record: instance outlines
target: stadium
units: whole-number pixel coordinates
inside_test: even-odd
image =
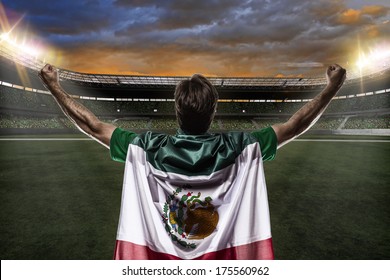
[[[3,37],[1,43],[0,103],[1,195],[1,259],[111,259],[118,219],[124,165],[112,162],[107,151],[80,133],[64,115],[37,75],[45,63],[26,52],[22,52]],[[275,161],[265,164],[276,259],[388,259],[390,255],[389,229],[390,219],[389,175],[390,153],[390,65],[387,57],[375,69],[348,74],[347,80],[322,117],[306,135],[279,150]],[[89,74],[60,69],[60,82],[64,89],[101,119],[123,128],[140,132],[151,130],[174,134],[177,129],[174,108],[173,92],[177,83],[185,77],[177,76],[146,76]],[[210,132],[238,130],[250,131],[285,121],[305,103],[312,99],[326,84],[325,77],[286,78],[264,77],[209,77],[219,92],[218,110]]]

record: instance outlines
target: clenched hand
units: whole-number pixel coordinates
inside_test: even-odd
[[[332,86],[338,89],[339,88],[342,86],[346,78],[346,70],[337,64],[336,64],[329,66],[327,69],[326,74],[328,85]]]
[[[49,88],[55,85],[59,84],[59,78],[57,69],[53,66],[49,64],[46,64],[41,70],[38,74],[38,75],[46,86]]]

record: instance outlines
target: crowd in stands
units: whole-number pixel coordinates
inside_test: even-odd
[[[364,111],[382,109],[386,109],[390,108],[390,93],[380,94],[351,98],[333,100],[327,109],[327,113],[351,112],[358,111]]]
[[[346,129],[389,129],[390,127],[390,115],[386,115],[388,116],[367,117],[353,117],[348,119],[343,128]]]
[[[166,130],[177,129],[178,127],[178,125],[176,119],[172,118],[168,118],[164,119],[153,119],[151,122],[151,130]]]
[[[0,114],[0,128],[46,128],[75,129],[74,124],[68,119],[64,117],[40,117],[20,116]],[[108,119],[103,120],[125,129],[138,131],[139,130],[151,130],[156,131],[173,130],[177,130],[178,126],[176,119],[172,118],[161,118],[155,119],[151,118],[149,119],[120,119],[116,120]],[[268,119],[264,120],[260,119],[243,118],[237,119],[223,119],[217,118],[211,123],[210,131],[217,131],[226,130],[230,131],[245,130],[255,130],[270,126],[274,124],[284,122],[286,119]],[[390,115],[385,116],[369,117],[352,117],[348,118],[342,129],[390,129]],[[341,125],[346,118],[321,118],[311,129],[322,130],[333,130],[340,129]]]
[[[73,128],[74,126],[63,114],[57,103],[51,95],[15,88],[0,85],[0,128]],[[174,116],[174,102],[170,101],[113,101],[77,99],[94,113],[105,120],[125,129],[146,130],[172,130],[177,129],[177,122]],[[285,121],[305,103],[302,102],[218,102],[216,118],[209,128],[214,131],[223,130],[252,130],[261,128]],[[338,113],[322,117],[313,127],[313,129],[337,129],[390,128],[390,115],[370,117],[355,117],[355,115],[361,115],[367,112],[390,109],[390,92],[366,96],[333,100],[327,109],[326,113]]]
[[[86,107],[95,114],[98,115],[102,116],[107,115],[114,115],[117,111],[117,106],[115,101],[104,101],[90,100],[80,99],[76,101],[78,101]]]
[[[275,124],[280,123],[287,121],[287,119],[285,118],[276,118],[272,119],[266,118],[262,119],[258,118],[254,118],[253,120],[257,127],[260,128],[267,127]]]
[[[65,128],[65,127],[60,120],[56,117],[38,117],[16,116],[0,114],[0,128],[48,128],[52,129],[53,128],[61,128],[59,129]]]
[[[321,118],[313,125],[312,129],[328,129],[335,130],[339,128],[345,118],[328,118],[322,117],[324,118]]]
[[[150,128],[150,120],[148,119],[119,119],[112,122],[115,125],[121,128],[130,130],[135,129],[146,129]]]
[[[53,97],[49,95],[20,89],[3,86],[0,86],[0,108],[7,108],[11,109],[32,111],[52,113],[60,113],[61,111]]]
[[[231,130],[235,131],[240,130],[254,130],[258,127],[250,120],[252,119],[225,119],[221,120],[222,127],[219,128],[226,130]]]

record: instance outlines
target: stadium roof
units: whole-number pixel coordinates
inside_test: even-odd
[[[130,75],[116,75],[92,74],[75,72],[63,69],[59,69],[60,79],[82,84],[99,85],[104,87],[119,86],[146,87],[146,88],[155,87],[174,87],[178,82],[187,77],[179,76],[152,76]],[[248,88],[314,88],[320,86],[324,86],[327,82],[325,76],[321,77],[310,77],[302,78],[298,77],[294,78],[288,77],[208,77],[213,85],[228,88],[239,88],[243,89]],[[6,42],[0,42],[0,55],[35,71],[39,71],[46,63],[25,53],[15,50],[12,46],[8,46]],[[352,73],[348,72],[347,77],[346,84],[351,83],[355,83],[361,78],[362,74],[356,72]],[[364,76],[377,75],[385,71],[390,68],[390,64],[386,62],[374,72],[365,74]]]

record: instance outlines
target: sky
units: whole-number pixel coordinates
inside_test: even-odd
[[[76,1],[62,0],[51,1],[43,0],[26,1],[12,0],[0,0],[0,21],[3,33],[14,27],[10,34],[19,40],[24,40],[41,48],[40,56],[59,67],[83,73],[187,76],[197,72],[209,76],[239,76],[260,77],[317,76],[323,74],[327,65],[337,63],[348,69],[354,67],[360,52],[369,52],[376,48],[390,48],[390,5],[388,1],[376,0],[369,1],[357,0],[260,0],[256,1],[244,0],[159,0],[80,0]]]

